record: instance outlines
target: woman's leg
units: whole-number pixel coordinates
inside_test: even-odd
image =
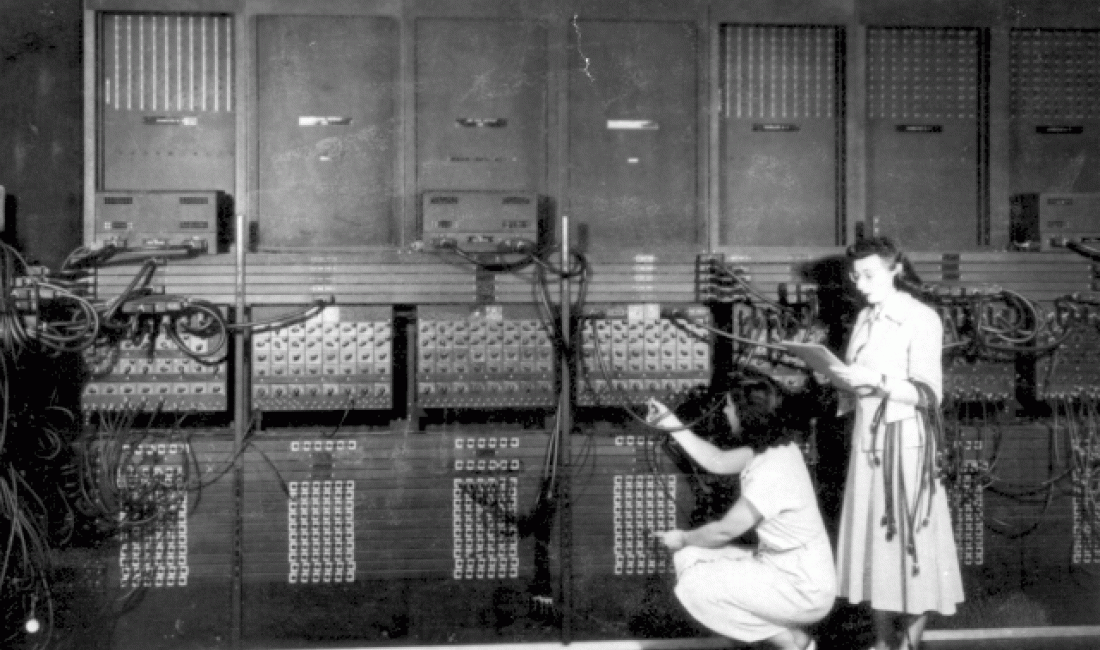
[[[895,648],[902,650],[918,650],[927,618],[926,614],[915,616],[877,610],[873,610],[873,615],[876,638],[875,650],[891,650]]]
[[[780,650],[804,650],[811,644],[811,638],[803,630],[796,628],[790,628],[766,640],[773,646]]]
[[[924,628],[927,621],[927,614],[922,614],[918,616],[910,616],[904,617],[903,621],[906,626],[904,630],[902,639],[899,647],[905,650],[917,650],[919,647]]]
[[[896,613],[878,610],[873,610],[873,618],[876,640],[873,650],[890,650],[894,647],[894,643],[897,635],[895,625]]]

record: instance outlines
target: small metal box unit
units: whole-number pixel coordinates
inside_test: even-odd
[[[456,249],[468,252],[518,252],[532,249],[538,244],[539,216],[537,194],[528,192],[448,191],[430,191],[423,194],[422,215],[422,241],[429,250]]]
[[[113,191],[96,193],[95,210],[95,242],[130,247],[152,247],[174,245],[187,245],[203,251],[217,252],[219,193],[214,191]]]
[[[1059,245],[1063,240],[1077,240],[1085,242],[1100,240],[1100,193],[1041,193],[1039,197],[1038,215],[1040,243],[1041,250],[1048,250]]]

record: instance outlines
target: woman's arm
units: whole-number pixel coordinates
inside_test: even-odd
[[[912,392],[912,396],[904,396],[908,403],[917,404],[919,397],[913,381],[919,381],[930,387],[935,394],[938,401],[942,403],[943,391],[942,385],[943,367],[942,353],[943,335],[943,324],[938,314],[928,309],[910,344],[908,352],[908,379],[905,383]]]
[[[866,367],[854,364],[842,366],[835,366],[830,369],[834,374],[849,385],[854,387],[862,394],[867,395],[863,391],[868,391],[874,395],[880,396],[889,395],[892,401],[913,405],[917,404],[918,395],[915,386],[905,377],[894,376],[876,372]]]
[[[931,310],[922,310],[914,315],[915,324],[912,337],[896,344],[905,346],[905,375],[879,373],[859,365],[836,366],[830,369],[841,379],[858,388],[873,391],[877,396],[889,395],[892,402],[917,406],[919,402],[919,394],[913,381],[920,381],[931,388],[942,401],[942,320]]]
[[[701,438],[685,427],[676,415],[671,412],[666,406],[652,398],[648,403],[649,411],[647,420],[652,424],[668,431],[670,436],[702,467],[709,472],[717,474],[739,474],[754,457],[754,452],[749,447],[740,447],[728,450],[724,450]]]
[[[687,546],[695,546],[707,548],[718,548],[726,545],[755,526],[762,520],[762,516],[750,502],[742,497],[734,505],[723,518],[692,530],[683,530],[679,529],[652,533],[670,550],[675,551]]]

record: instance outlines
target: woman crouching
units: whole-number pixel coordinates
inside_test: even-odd
[[[822,619],[832,608],[836,594],[836,577],[832,552],[803,455],[783,417],[783,393],[775,382],[765,377],[740,380],[725,397],[724,415],[744,446],[723,450],[691,432],[666,406],[653,399],[649,404],[648,421],[664,429],[703,469],[716,474],[741,474],[741,496],[721,519],[691,530],[672,530],[653,533],[674,554],[677,577],[676,596],[693,617],[717,633],[747,643],[767,642],[770,646],[787,650],[812,650],[817,646],[803,628]],[[756,530],[759,546],[750,548],[731,543],[749,530]]]

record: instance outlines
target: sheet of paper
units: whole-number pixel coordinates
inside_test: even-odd
[[[790,354],[804,361],[808,367],[814,371],[826,376],[834,385],[846,386],[848,384],[832,373],[831,367],[847,365],[825,346],[814,343],[802,343],[791,341],[784,341],[779,344]]]

